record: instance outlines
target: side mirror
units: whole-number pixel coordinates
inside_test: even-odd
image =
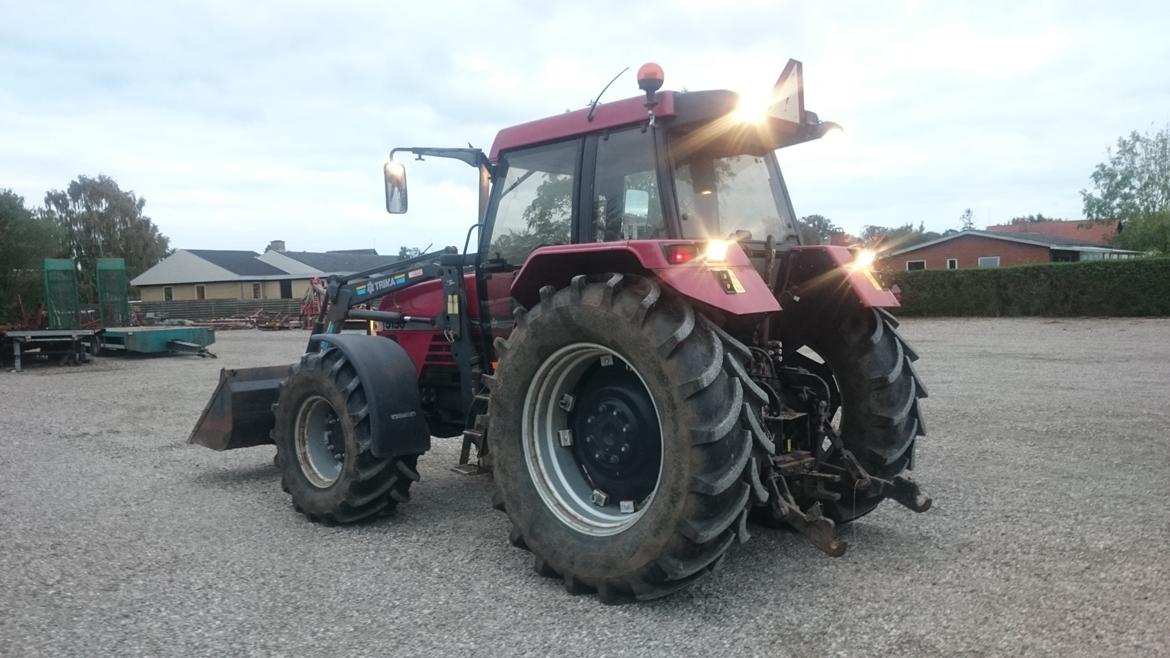
[[[407,212],[408,204],[406,171],[404,163],[389,161],[384,166],[384,174],[386,209],[389,214],[401,214]]]

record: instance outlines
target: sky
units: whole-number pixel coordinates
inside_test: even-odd
[[[769,90],[789,57],[804,61],[806,107],[846,128],[840,137],[778,151],[797,215],[821,214],[855,234],[866,225],[924,224],[929,231],[959,227],[962,210],[971,208],[978,227],[1033,213],[1069,218],[1081,217],[1081,190],[1119,136],[1170,124],[1170,2],[872,2],[794,3],[773,0],[671,1],[317,2],[0,2],[0,188],[12,188],[32,206],[79,175],[106,174],[147,200],[145,210],[176,248],[262,249],[277,238],[296,251],[376,247],[382,253],[460,243],[477,210],[475,171],[454,161],[409,162],[410,213],[392,216],[384,212],[381,167],[393,146],[488,146],[502,127],[582,107],[623,67],[632,67],[607,93],[605,101],[638,94],[632,71],[648,60],[665,68],[667,89],[725,88],[756,95]]]

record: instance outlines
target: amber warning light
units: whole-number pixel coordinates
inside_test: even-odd
[[[662,86],[664,81],[664,71],[657,63],[649,62],[641,66],[637,73],[637,80],[639,88],[645,92],[646,96],[645,106],[650,118],[650,126],[653,127],[655,120],[654,109],[657,104],[656,93]]]
[[[656,91],[663,85],[664,79],[664,73],[662,68],[656,63],[651,62],[642,65],[637,72],[637,79],[639,88],[646,92],[649,100]]]

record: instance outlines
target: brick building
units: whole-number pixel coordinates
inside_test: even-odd
[[[1106,259],[1133,258],[1141,253],[1115,248],[1107,245],[1051,235],[966,230],[891,252],[879,258],[878,268],[888,270],[959,269],[1002,267],[1051,262],[1073,262]]]

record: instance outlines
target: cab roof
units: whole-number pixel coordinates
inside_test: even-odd
[[[588,120],[590,111],[588,107],[512,126],[499,131],[490,150],[489,157],[492,162],[498,162],[500,153],[514,148],[552,142],[619,127],[633,125],[647,120],[648,116],[643,95],[597,105],[592,120]],[[658,120],[670,120],[675,123],[706,119],[725,114],[734,110],[739,96],[733,92],[724,90],[688,92],[661,91],[657,93],[654,114]]]

